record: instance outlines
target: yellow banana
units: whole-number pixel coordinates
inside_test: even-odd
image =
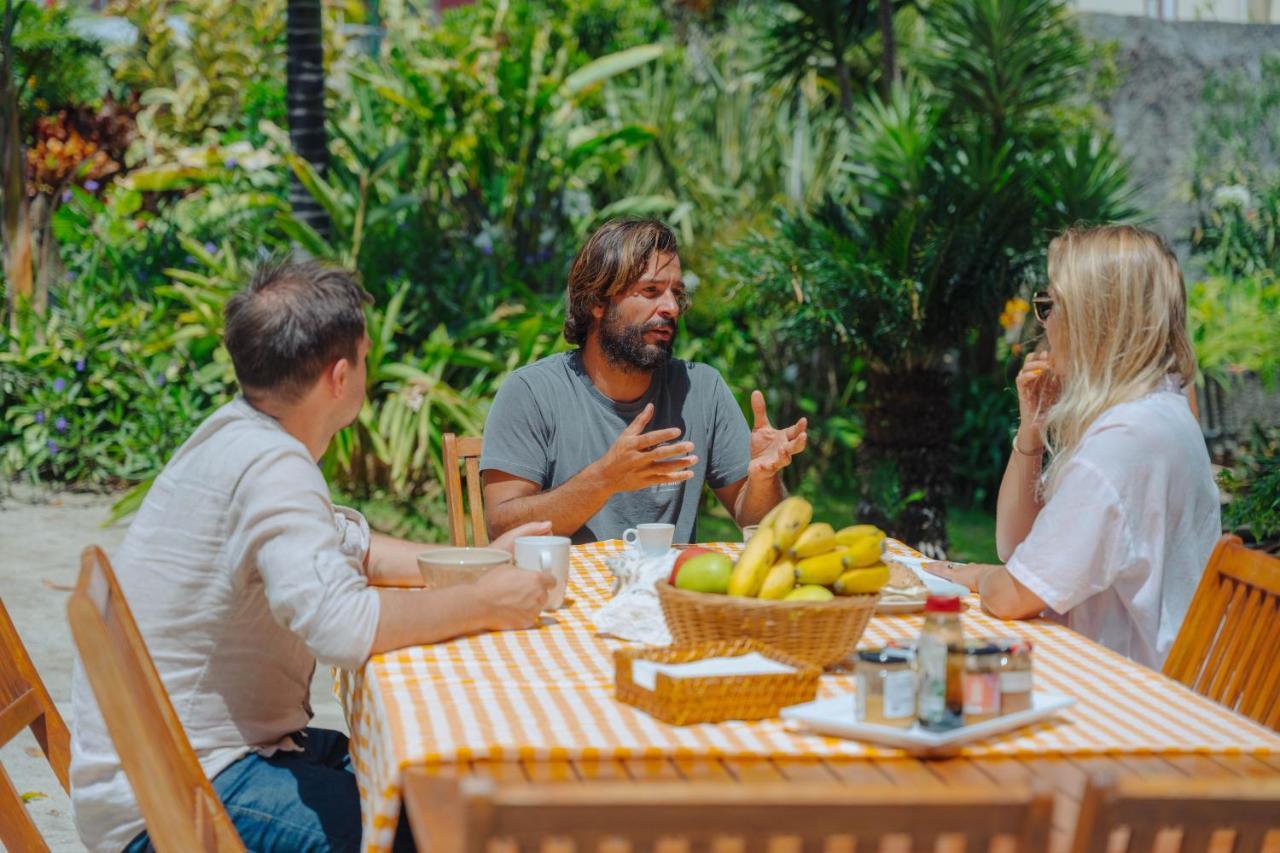
[[[794,589],[796,584],[795,566],[792,561],[784,559],[774,565],[769,571],[760,589],[759,598],[763,600],[781,600]]]
[[[836,545],[833,528],[829,524],[821,522],[815,522],[806,527],[791,547],[789,551],[790,556],[796,560],[819,555],[835,549]]]
[[[827,585],[832,583],[845,571],[853,566],[846,563],[846,550],[840,549],[798,561],[796,565],[796,573],[798,584],[810,584]]]
[[[774,535],[772,530],[759,530],[744,547],[742,554],[735,566],[730,579],[728,593],[732,595],[747,597],[755,597],[759,592],[765,577],[777,558],[779,553],[774,544]]]
[[[878,536],[879,540],[885,537],[885,533],[873,525],[865,524],[847,526],[836,532],[835,536],[837,543],[842,546],[852,545],[858,540],[868,536]]]
[[[774,523],[782,511],[785,501],[781,501],[772,508],[757,524],[757,532],[772,529]]]
[[[824,586],[814,585],[804,585],[798,587],[788,594],[784,600],[793,601],[826,601],[833,600],[834,596],[832,592]]]
[[[856,540],[844,549],[848,560],[847,567],[852,568],[870,567],[880,562],[882,554],[883,533],[866,535]]]
[[[889,581],[889,569],[882,564],[869,567],[849,569],[839,576],[833,586],[836,593],[842,595],[867,594],[877,592]]]
[[[797,496],[786,498],[777,506],[778,514],[773,520],[770,528],[775,534],[774,544],[784,553],[790,548],[810,522],[813,512],[812,505],[806,500]]]

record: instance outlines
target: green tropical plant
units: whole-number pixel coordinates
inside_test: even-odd
[[[178,149],[216,144],[250,135],[257,116],[244,112],[247,98],[260,102],[259,88],[267,86],[277,104],[265,118],[283,118],[283,86],[270,81],[281,81],[284,62],[284,0],[250,3],[222,0],[186,4],[172,0],[116,1],[108,8],[137,27],[137,40],[115,49],[116,80],[142,95],[142,110],[138,117],[140,137],[131,153],[130,162],[154,164],[168,160]]]
[[[1277,319],[1280,315],[1280,282],[1272,270],[1246,276],[1214,276],[1193,284],[1188,299],[1188,320],[1199,368],[1204,378],[1229,387],[1240,374],[1253,373],[1274,389],[1280,377],[1280,337],[1277,333]]]
[[[904,505],[896,518],[866,502],[863,513],[934,554],[946,550],[945,499],[950,490],[950,450],[954,430],[945,364],[956,347],[977,347],[978,362],[994,357],[997,314],[1038,262],[1044,234],[1081,220],[1118,220],[1133,215],[1119,157],[1101,133],[1088,129],[1086,113],[1069,109],[1070,81],[1083,73],[1086,56],[1060,2],[1045,0],[952,0],[931,6],[926,21],[933,36],[919,69],[907,68],[905,82],[886,99],[870,93],[855,107],[851,147],[852,177],[848,203],[832,198],[802,213],[780,213],[773,233],[761,232],[727,253],[726,266],[758,313],[776,318],[768,346],[836,346],[866,363],[866,404],[863,411],[864,486],[887,459],[899,474],[901,495],[923,492],[923,499]],[[1084,173],[1062,189],[1054,183],[1067,170]]]

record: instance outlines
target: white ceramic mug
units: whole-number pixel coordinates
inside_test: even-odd
[[[648,557],[664,555],[671,549],[676,525],[668,523],[644,523],[624,531],[622,538],[626,546],[630,548],[637,548],[642,555]]]
[[[553,610],[563,606],[569,572],[571,539],[560,536],[525,536],[516,538],[514,545],[514,559],[516,566],[523,569],[548,573],[554,577],[556,583],[553,589],[549,592],[547,609]]]

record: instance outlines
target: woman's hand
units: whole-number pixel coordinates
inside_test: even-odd
[[[1020,422],[1015,446],[1025,454],[1033,454],[1043,449],[1044,443],[1043,427],[1045,414],[1057,399],[1061,388],[1058,378],[1052,371],[1048,353],[1034,352],[1027,356],[1016,378],[1019,406]]]

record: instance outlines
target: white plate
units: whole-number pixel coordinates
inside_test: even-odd
[[[968,588],[949,580],[940,577],[924,570],[923,563],[930,562],[927,557],[923,559],[894,553],[886,551],[881,559],[895,562],[908,568],[924,583],[931,595],[944,596],[957,596],[962,597],[969,594]]]
[[[941,755],[954,752],[962,745],[1041,721],[1076,703],[1075,698],[1051,693],[1035,692],[1029,709],[941,733],[928,732],[915,725],[909,728],[899,728],[856,721],[854,713],[854,697],[852,693],[784,708],[781,712],[781,719],[797,723],[819,734],[865,741],[904,749],[915,755]]]
[[[922,611],[926,602],[922,599],[913,599],[885,600],[883,599],[876,604],[875,612],[885,614],[889,614],[912,613]]]

